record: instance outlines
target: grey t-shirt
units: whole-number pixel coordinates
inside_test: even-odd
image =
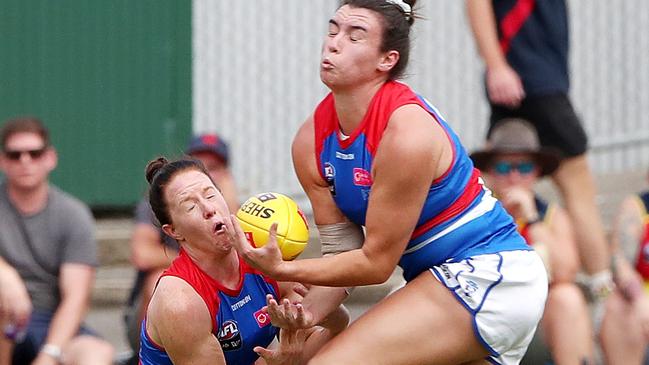
[[[6,187],[3,183],[0,187],[0,256],[16,269],[25,283],[35,310],[54,311],[60,303],[60,295],[58,281],[60,266],[65,263],[78,263],[96,267],[97,263],[97,248],[94,221],[89,209],[85,204],[50,184],[46,208],[31,216],[20,216],[31,242],[32,250],[28,247],[13,209],[9,202]]]

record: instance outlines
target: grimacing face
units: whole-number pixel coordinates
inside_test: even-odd
[[[379,14],[364,8],[356,8],[345,5],[339,8],[329,23],[328,33],[324,40],[321,53],[320,76],[322,81],[331,89],[350,87],[377,78],[387,78],[389,71],[398,60],[398,52],[394,51],[384,52],[380,51],[383,30]]]
[[[178,241],[195,249],[226,253],[230,251],[232,247],[225,233],[225,220],[229,219],[230,213],[223,197],[207,175],[197,169],[189,169],[175,174],[168,183],[164,191],[164,195],[172,223],[163,226],[163,230]]]

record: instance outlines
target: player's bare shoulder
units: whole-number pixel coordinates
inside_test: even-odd
[[[315,142],[314,119],[312,114],[305,120],[299,128],[294,138],[292,145],[292,153],[294,159],[302,155],[307,154],[314,153],[315,149]]]
[[[306,187],[313,184],[317,185],[321,185],[325,184],[319,174],[316,160],[315,141],[314,116],[310,116],[300,127],[294,138],[292,146],[292,156],[295,171],[302,185]]]

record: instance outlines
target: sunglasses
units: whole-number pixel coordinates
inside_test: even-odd
[[[23,154],[28,154],[32,160],[40,159],[44,154],[47,150],[47,145],[39,149],[25,150],[4,150],[4,154],[9,160],[16,161],[20,160]]]
[[[493,163],[492,167],[496,174],[501,175],[506,175],[510,173],[515,170],[522,175],[526,175],[532,173],[537,165],[532,161],[523,161],[516,163],[514,162],[500,161]]]

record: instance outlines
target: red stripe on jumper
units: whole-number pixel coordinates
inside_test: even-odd
[[[466,209],[475,199],[483,189],[482,185],[478,181],[480,174],[479,170],[474,168],[471,176],[465,189],[460,197],[448,207],[439,214],[428,221],[422,224],[415,229],[410,239],[415,239],[433,227],[445,221],[458,215]]]
[[[529,18],[533,11],[535,6],[535,0],[519,0],[509,12],[502,18],[500,25],[501,34],[500,45],[503,52],[507,53],[509,50],[513,39],[520,30],[527,19]]]

